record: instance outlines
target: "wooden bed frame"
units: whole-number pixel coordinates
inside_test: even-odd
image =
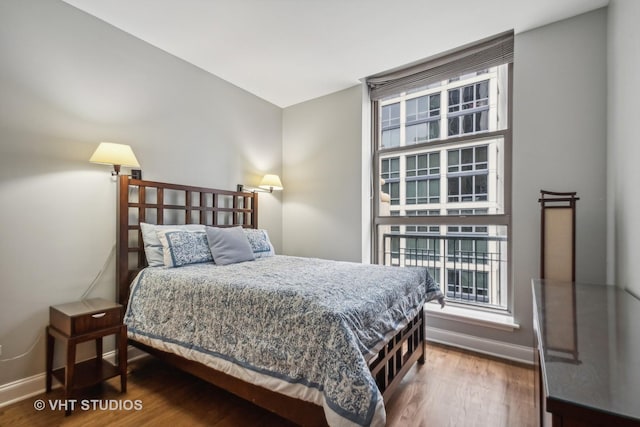
[[[147,265],[139,222],[162,224],[187,224],[191,223],[222,227],[241,226],[248,228],[258,228],[258,194],[254,192],[241,192],[172,184],[133,179],[128,176],[120,176],[118,192],[117,235],[117,301],[127,308],[130,284],[137,273]],[[158,350],[130,339],[129,343],[155,356],[160,359],[275,413],[300,425],[326,425],[326,420],[321,406],[294,398],[251,384],[201,364],[170,353]],[[421,309],[405,328],[390,339],[369,364],[372,373],[385,401],[389,399],[405,375],[415,362],[425,363],[424,309]]]

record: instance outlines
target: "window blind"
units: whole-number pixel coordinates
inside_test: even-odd
[[[366,79],[372,101],[377,101],[404,91],[422,87],[432,83],[461,75],[466,73],[480,70],[507,63],[513,62],[513,31],[511,30],[436,56],[419,63],[371,76]]]

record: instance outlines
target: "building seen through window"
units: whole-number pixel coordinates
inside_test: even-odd
[[[427,267],[450,301],[500,309],[508,309],[508,230],[506,184],[510,178],[505,153],[510,153],[509,100],[510,64],[506,63],[415,88],[410,88],[377,101],[378,122],[375,152],[375,165],[382,183],[378,190],[388,195],[384,203],[377,197],[376,256],[379,263],[403,266],[421,265]]]

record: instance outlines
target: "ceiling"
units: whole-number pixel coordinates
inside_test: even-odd
[[[122,30],[217,76],[280,107],[285,107],[356,85],[361,78],[425,58],[438,53],[511,29],[517,34],[543,25],[606,6],[609,0],[316,0],[63,0],[68,3]]]

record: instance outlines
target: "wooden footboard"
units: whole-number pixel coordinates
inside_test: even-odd
[[[376,359],[371,362],[369,366],[379,388],[385,401],[388,401],[408,371],[417,360],[421,364],[425,362],[424,315],[424,308],[422,308],[406,327],[395,335],[380,351]]]
[[[312,403],[289,397],[256,385],[251,384],[197,362],[183,358],[172,353],[159,350],[133,340],[128,340],[131,344],[180,369],[230,392],[263,408],[279,415],[301,426],[323,426],[327,425],[322,407]],[[425,360],[424,321],[424,309],[421,309],[408,325],[394,336],[383,348],[369,366],[385,402],[389,400],[408,371],[416,361],[423,364]]]

